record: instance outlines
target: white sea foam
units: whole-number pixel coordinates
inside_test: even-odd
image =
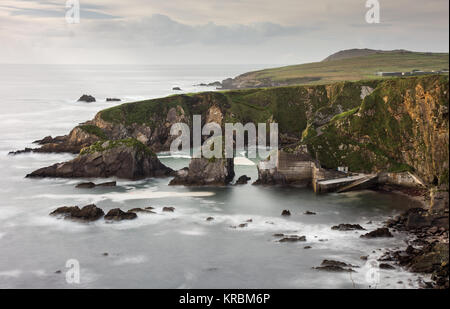
[[[15,278],[19,277],[22,273],[22,270],[14,269],[15,270],[0,271],[0,277],[6,277]]]
[[[134,264],[140,264],[145,262],[148,260],[146,256],[142,255],[139,255],[135,256],[127,256],[120,258],[112,263],[115,265],[119,265]]]

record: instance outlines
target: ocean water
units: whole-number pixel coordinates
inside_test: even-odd
[[[115,188],[75,189],[76,184],[87,179],[25,179],[24,175],[38,168],[73,158],[72,154],[28,154],[9,156],[8,151],[34,146],[31,142],[45,136],[66,134],[77,124],[93,117],[100,110],[120,103],[175,94],[171,87],[179,86],[186,92],[204,91],[209,89],[192,85],[222,79],[264,66],[95,66],[0,65],[0,220],[0,288],[375,288],[417,288],[420,277],[399,268],[392,270],[379,270],[373,263],[385,248],[405,247],[406,234],[397,233],[395,238],[371,240],[359,239],[361,232],[340,232],[331,230],[331,226],[340,223],[359,223],[369,230],[381,226],[384,219],[414,205],[403,197],[369,191],[318,195],[307,189],[264,187],[248,185],[219,188],[207,187],[195,188],[167,186],[170,179],[148,179],[137,181],[119,180]],[[153,206],[158,214],[139,214],[137,220],[109,224],[102,220],[87,224],[57,219],[48,215],[55,208],[65,205],[83,206],[93,202],[105,211],[119,207],[124,210],[139,207]],[[324,259],[335,259],[359,266],[354,273],[332,273],[313,270]],[[175,169],[187,166],[190,158],[162,153],[158,155],[163,163]],[[273,233],[305,235],[308,241],[295,243],[279,243]],[[66,273],[72,269],[65,264],[76,259],[80,268],[80,283],[66,281]],[[236,165],[236,177],[245,174],[256,180],[257,174],[255,165]],[[84,93],[94,95],[98,102],[88,104],[75,101]],[[287,218],[279,216],[283,209],[289,209],[293,215]],[[106,97],[120,97],[124,102],[105,102]],[[161,212],[164,206],[176,207],[173,213]],[[251,219],[246,228],[232,228]],[[315,211],[317,215],[303,215],[306,210]],[[369,262],[359,259],[369,254]],[[213,221],[206,221],[206,217],[214,217]],[[88,179],[97,182],[107,180]]]

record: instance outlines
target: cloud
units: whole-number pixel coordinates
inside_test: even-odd
[[[268,22],[264,22],[247,25],[238,24],[226,25],[218,25],[212,22],[200,25],[190,25],[178,22],[165,15],[157,14],[152,16],[133,21],[123,21],[93,25],[93,32],[107,34],[107,37],[119,39],[124,38],[132,38],[136,41],[145,44],[168,46],[176,46],[186,44],[221,45],[227,45],[244,44],[242,45],[257,44],[278,37],[295,36],[305,32],[313,30],[297,26],[288,27]]]

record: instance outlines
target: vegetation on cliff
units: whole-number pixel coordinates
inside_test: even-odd
[[[88,147],[83,148],[80,152],[81,157],[82,155],[91,154],[97,152],[102,152],[119,147],[124,147],[136,149],[137,153],[141,153],[152,156],[156,156],[150,149],[149,147],[145,145],[141,142],[133,138],[128,138],[128,139],[101,141],[97,142]]]

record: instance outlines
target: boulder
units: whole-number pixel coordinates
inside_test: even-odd
[[[175,208],[173,207],[163,207],[162,211],[165,212],[174,212],[175,210]]]
[[[50,215],[57,216],[61,216],[67,219],[77,220],[84,221],[94,221],[99,219],[104,216],[103,210],[97,207],[93,204],[82,207],[81,209],[77,206],[65,206],[57,208],[56,210],[50,213]]]
[[[232,158],[221,159],[192,158],[188,168],[177,171],[176,177],[170,181],[169,185],[201,186],[203,185],[220,186],[224,186],[230,183],[234,177],[234,163]]]
[[[379,263],[379,268],[381,269],[390,270],[395,269],[395,267],[389,264],[385,263],[381,263],[380,265]]]
[[[26,176],[29,177],[49,177],[72,178],[104,178],[115,177],[135,180],[150,177],[163,177],[173,175],[173,170],[163,165],[152,151],[140,142],[134,139],[126,139],[112,141],[98,142],[89,147],[83,149],[77,158],[67,162],[55,164],[51,166],[39,169]]]
[[[351,268],[357,267],[347,263],[338,261],[330,260],[323,260],[320,267],[315,267],[315,269],[320,270],[335,272],[356,272]]]
[[[251,181],[251,178],[245,175],[243,175],[239,177],[235,184],[236,185],[238,185],[247,184],[250,179]]]
[[[343,231],[360,230],[366,230],[363,227],[358,224],[340,224],[336,226],[334,226],[330,229],[335,230]]]
[[[172,90],[176,91],[180,91],[183,90],[179,87],[173,87]]]
[[[283,216],[290,216],[291,214],[289,210],[283,210],[281,214]]]
[[[371,238],[388,237],[393,237],[393,236],[389,230],[388,228],[379,228],[366,234],[359,236],[362,238]]]
[[[104,216],[105,220],[116,221],[129,220],[136,219],[137,217],[136,213],[132,212],[124,212],[120,209],[118,208],[114,208],[116,209],[112,209]]]
[[[95,97],[94,97],[90,95],[83,94],[78,100],[78,102],[88,102],[86,103],[96,102],[96,101]]]

